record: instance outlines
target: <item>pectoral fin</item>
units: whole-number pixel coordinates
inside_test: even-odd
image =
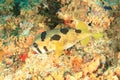
[[[57,57],[61,56],[63,49],[64,51],[64,46],[62,42],[60,42],[56,43],[55,57],[56,56]]]

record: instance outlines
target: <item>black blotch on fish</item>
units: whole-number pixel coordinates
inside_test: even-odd
[[[38,48],[38,44],[37,43],[33,43],[33,45],[39,53],[42,53],[40,49]]]
[[[46,33],[47,35],[46,31],[45,31],[41,33],[41,39],[43,42],[46,37]]]
[[[81,33],[83,31],[75,29],[76,34],[77,33]]]
[[[42,48],[46,51],[48,51],[47,47],[45,46]]]
[[[52,36],[50,40],[50,41],[55,40],[60,40],[61,36],[57,34],[56,34]]]
[[[64,28],[60,29],[60,32],[64,34],[68,34],[67,33],[69,30],[67,28]]]
[[[33,43],[33,45],[35,48],[38,47],[37,43]]]

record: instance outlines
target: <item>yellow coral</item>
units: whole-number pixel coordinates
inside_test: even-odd
[[[82,77],[82,72],[76,72],[74,76],[75,76],[76,79],[78,79]]]
[[[66,78],[66,80],[76,80],[78,79],[74,79],[76,78],[70,75],[67,75]]]
[[[55,80],[64,80],[62,73],[58,72],[53,72],[51,75],[53,76]]]
[[[119,66],[115,69],[115,73],[119,76],[120,76],[120,66]]]
[[[1,50],[0,51],[0,62],[2,59],[3,55],[5,55],[5,52]]]
[[[83,75],[87,75],[89,72],[90,74],[93,73],[96,69],[97,71],[97,69],[100,64],[100,57],[98,55],[96,56],[95,57],[91,62],[86,63],[82,65],[81,66],[83,74]]]
[[[50,75],[49,75],[45,77],[45,80],[53,80],[53,77]]]
[[[79,57],[75,57],[72,62],[74,72],[75,71],[79,71],[83,61],[83,59]]]

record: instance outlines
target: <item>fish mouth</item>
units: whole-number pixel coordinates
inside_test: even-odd
[[[34,53],[39,53],[36,48],[32,45],[31,44],[30,48],[33,52],[34,50]]]

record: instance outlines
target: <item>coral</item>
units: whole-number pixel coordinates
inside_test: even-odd
[[[62,20],[58,18],[56,14],[58,11],[62,6],[61,2],[59,1],[48,0],[47,2],[44,2],[41,4],[40,5],[38,8],[38,10],[39,12],[37,13],[47,17],[45,21],[45,22],[50,28],[51,29],[55,28],[56,25],[58,25],[58,23],[62,23]]]
[[[83,59],[79,57],[75,57],[72,62],[73,67],[73,71],[78,72],[79,71],[81,66],[83,62]]]
[[[96,0],[96,3],[100,5],[102,5],[106,4],[110,6],[112,6],[116,5],[120,3],[120,0]]]
[[[15,5],[13,7],[13,15],[17,16],[20,15],[20,8],[21,10],[20,3],[18,2],[14,2]]]
[[[0,51],[0,60],[1,62],[2,58],[5,54],[5,52],[1,50]]]
[[[28,36],[30,33],[30,31],[33,26],[33,24],[29,22],[25,21],[22,23],[20,23],[20,28],[24,31],[19,35],[24,36]]]
[[[81,68],[82,68],[82,71],[84,76],[88,74],[89,73],[90,74],[97,70],[97,69],[100,64],[100,60],[99,56],[96,56],[92,61],[87,63],[83,64]]]
[[[120,66],[116,67],[115,72],[117,76],[120,76],[120,67],[118,67]]]
[[[0,0],[0,57],[0,80],[8,79],[19,80],[17,79],[24,80],[79,80],[119,80],[120,78],[120,32],[119,28],[120,22],[120,9],[119,0]],[[55,46],[57,46],[56,50],[50,53],[46,54],[38,54],[33,51],[30,47],[33,43],[35,36],[43,31],[45,31],[56,28],[62,28],[67,27],[77,29],[81,29],[82,32],[87,32],[92,33],[92,37],[85,39],[82,41],[75,44],[75,45],[64,52],[62,51],[63,47],[63,43],[61,41],[60,43],[56,42]],[[71,40],[71,35],[66,37]],[[55,53],[58,53],[57,57],[56,57]],[[81,35],[84,37],[86,35]]]

